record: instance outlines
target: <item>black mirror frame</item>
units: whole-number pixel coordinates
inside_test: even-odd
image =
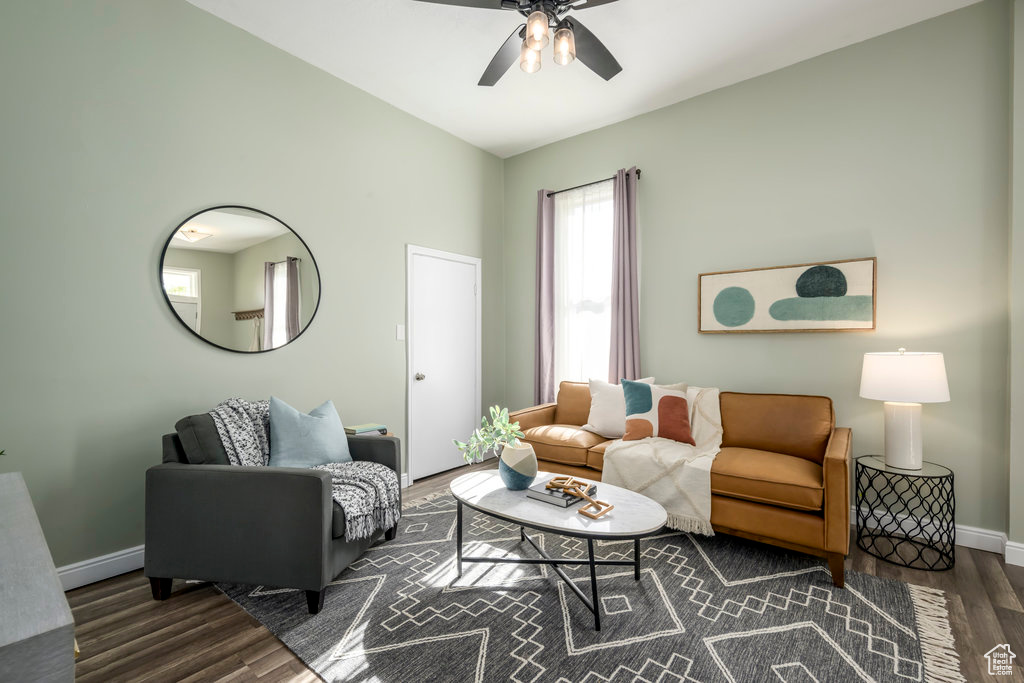
[[[162,249],[157,273],[159,289],[173,317],[192,335],[213,347],[234,353],[246,355],[254,355],[272,352],[284,348],[299,339],[312,325],[317,315],[322,298],[322,282],[318,265],[312,251],[302,237],[289,225],[272,214],[249,206],[239,205],[216,205],[195,212],[177,225],[165,241]],[[196,217],[207,212],[222,209],[241,209],[254,212],[270,218],[284,226],[295,235],[310,256],[317,278],[317,300],[316,305],[307,325],[293,338],[283,345],[269,349],[264,349],[257,351],[246,351],[225,347],[206,338],[188,326],[176,313],[164,287],[162,275],[166,253],[176,233]]]

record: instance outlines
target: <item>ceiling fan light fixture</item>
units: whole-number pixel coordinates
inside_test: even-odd
[[[549,20],[548,14],[541,9],[530,14],[527,20],[526,37],[526,42],[530,49],[537,51],[541,50],[548,45],[550,41]]]
[[[523,71],[530,74],[535,73],[541,69],[542,61],[540,52],[529,47],[528,41],[524,40],[521,51],[520,66]]]
[[[174,237],[190,243],[194,243],[212,236],[210,233],[203,233],[191,228],[187,229],[184,228],[175,233]]]
[[[572,28],[564,22],[554,34],[554,61],[558,64],[564,66],[571,64],[576,58],[575,38]]]

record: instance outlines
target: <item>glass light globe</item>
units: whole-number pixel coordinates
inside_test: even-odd
[[[526,41],[531,50],[540,51],[550,43],[549,23],[549,16],[543,11],[538,10],[528,16],[526,32]]]
[[[571,28],[564,26],[554,33],[554,60],[557,64],[565,66],[573,62],[576,58],[574,34]]]
[[[521,52],[520,66],[523,71],[527,73],[534,73],[540,70],[541,66],[541,55],[539,51],[531,49],[526,41],[524,41]]]

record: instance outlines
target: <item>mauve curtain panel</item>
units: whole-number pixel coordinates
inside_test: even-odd
[[[612,319],[609,371],[609,382],[618,383],[621,378],[632,380],[640,377],[638,276],[637,267],[637,168],[621,169],[617,172],[614,181],[614,221]]]
[[[549,196],[549,190],[539,190],[538,195],[536,291],[535,387],[535,404],[552,403],[555,397],[554,372],[554,198]]]
[[[298,265],[299,261],[296,257],[287,257],[287,301],[285,314],[286,316],[285,320],[287,340],[290,341],[299,335],[299,298],[300,294]]]

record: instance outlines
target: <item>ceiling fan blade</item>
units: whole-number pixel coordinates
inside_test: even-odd
[[[616,2],[618,0],[576,0],[572,4],[573,9],[578,10],[586,9],[603,5],[608,4],[612,2]]]
[[[622,67],[601,41],[575,17],[567,19],[572,26],[575,39],[576,57],[593,71],[607,81],[622,71]]]
[[[501,0],[416,0],[420,2],[428,2],[436,4],[441,4],[460,7],[487,9],[509,9]]]
[[[521,52],[523,39],[521,34],[526,25],[523,24],[517,27],[497,52],[487,67],[478,84],[480,86],[485,86],[489,87],[495,85],[519,57]]]

